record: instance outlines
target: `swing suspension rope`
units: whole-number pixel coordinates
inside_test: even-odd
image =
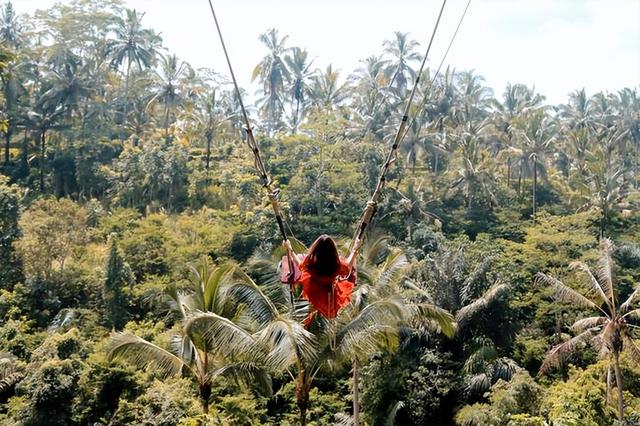
[[[288,238],[278,201],[280,192],[279,188],[275,188],[262,159],[258,145],[254,137],[252,128],[241,94],[222,34],[213,6],[212,1],[208,0],[210,9],[223,50],[224,54],[230,73],[244,122],[247,135],[246,142],[254,156],[254,166],[258,173],[262,181],[262,185],[266,190],[270,203],[273,209],[278,226],[283,240],[287,240]]]
[[[353,238],[351,244],[350,251],[357,251],[361,240],[367,227],[371,222],[377,210],[377,204],[380,198],[386,182],[386,176],[391,164],[397,159],[397,151],[400,144],[406,133],[405,129],[409,118],[409,111],[419,84],[421,75],[424,69],[435,35],[437,31],[444,8],[446,4],[447,0],[443,0],[426,52],[416,77],[416,79],[405,106],[400,125],[396,133],[392,144],[385,161],[382,165],[376,186],[361,216]]]
[[[350,248],[350,252],[357,252],[361,240],[367,227],[371,222],[377,210],[377,206],[386,182],[386,176],[391,165],[396,160],[398,148],[408,131],[407,124],[411,107],[427,60],[447,1],[443,0],[430,40],[405,107],[402,118],[385,161],[382,166],[375,188],[359,220]],[[210,9],[223,50],[240,107],[247,135],[247,144],[254,156],[254,165],[262,181],[262,185],[266,189],[269,200],[272,206],[281,235],[284,240],[288,238],[278,201],[280,190],[275,188],[266,168],[253,134],[253,130],[248,116],[222,34],[211,0],[208,0]],[[471,0],[469,0],[437,71],[430,83],[427,90],[431,88],[437,76],[463,20]]]
[[[464,19],[471,2],[471,0],[468,0],[455,30],[450,40],[446,50],[441,61],[440,62],[436,72],[430,80],[428,85],[424,91],[420,104],[424,105],[436,80],[440,73],[442,67],[446,59],[459,30]],[[418,116],[416,115],[404,133],[403,138],[408,134],[410,130],[418,119]],[[427,110],[425,109],[423,113]],[[419,134],[420,129],[418,129]]]

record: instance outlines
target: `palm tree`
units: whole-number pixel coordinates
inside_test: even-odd
[[[9,1],[0,7],[0,41],[2,41],[5,46],[10,47],[17,50],[22,45],[24,41],[23,27],[17,15],[16,14],[11,1]]]
[[[629,137],[631,145],[630,149],[634,154],[634,163],[633,168],[635,177],[634,186],[638,190],[640,179],[640,98],[636,90],[626,88],[618,92],[618,110],[621,115],[620,124],[621,128],[629,129]]]
[[[385,101],[384,92],[385,88],[388,88],[389,80],[385,73],[385,69],[388,61],[384,60],[377,56],[373,55],[359,61],[364,65],[355,70],[354,74],[349,77],[351,84],[354,88],[353,92],[354,98],[354,109],[363,122],[362,138],[369,132],[377,137],[381,137],[381,128],[386,116],[384,101]]]
[[[296,339],[289,338],[284,341],[290,346],[295,360],[287,370],[295,383],[297,404],[300,412],[300,423],[306,426],[306,415],[309,404],[309,394],[316,377],[325,369],[334,370],[348,365],[352,366],[353,384],[354,424],[359,423],[359,368],[375,352],[393,350],[397,347],[399,326],[405,322],[425,323],[451,337],[454,333],[455,327],[451,315],[427,301],[407,305],[401,294],[407,271],[407,259],[399,248],[389,248],[389,236],[374,235],[366,240],[359,253],[358,270],[358,286],[352,297],[352,303],[341,311],[336,319],[329,320],[317,315],[309,327],[310,336],[301,335]],[[277,250],[271,254],[264,252],[254,257],[251,262],[254,270],[265,276],[265,285],[273,290],[268,293],[280,306],[287,304],[286,295],[277,279],[270,271],[275,260],[280,259],[281,251]],[[304,318],[308,311],[308,305],[303,301],[295,300],[288,318]],[[302,342],[311,342],[311,352],[299,355],[292,343],[302,338]],[[302,252],[306,248],[295,240],[295,249]],[[346,253],[348,249],[347,244],[340,244]]]
[[[180,334],[173,336],[171,351],[129,333],[117,333],[112,336],[108,354],[110,360],[118,358],[125,359],[141,367],[150,367],[163,376],[178,376],[184,373],[190,375],[196,381],[203,413],[208,413],[212,387],[216,379],[222,375],[252,380],[260,390],[270,388],[270,381],[257,363],[265,357],[262,345],[250,331],[238,325],[239,306],[233,296],[235,291],[243,290],[244,299],[253,303],[261,303],[261,294],[255,285],[248,280],[240,284],[233,280],[243,281],[245,276],[232,263],[213,268],[205,257],[197,267],[189,266],[190,291],[181,291],[172,286],[166,290],[169,305],[182,325]]]
[[[488,122],[486,119],[480,122],[469,121],[464,125],[464,129],[457,138],[457,143],[459,152],[458,159],[461,163],[457,171],[458,177],[451,186],[451,189],[459,189],[467,201],[467,208],[472,209],[474,198],[484,200],[484,204],[491,207],[497,204],[497,200],[494,194],[495,180],[486,150],[484,150],[483,145],[482,135],[487,129]]]
[[[516,121],[519,148],[512,148],[512,150],[520,159],[520,164],[519,187],[523,171],[530,171],[532,178],[532,218],[535,224],[536,206],[537,199],[536,197],[538,182],[538,172],[546,178],[547,168],[546,162],[547,156],[552,152],[552,145],[556,139],[556,133],[548,115],[542,107],[529,112]]]
[[[197,130],[203,134],[205,141],[205,168],[208,173],[210,165],[212,145],[216,130],[221,123],[217,109],[218,106],[216,97],[218,89],[214,88],[208,93],[198,96],[198,101],[193,110],[187,115],[194,123]]]
[[[44,193],[44,177],[47,131],[61,128],[61,120],[65,115],[65,110],[63,106],[59,104],[49,102],[49,98],[41,97],[38,100],[34,108],[27,112],[27,126],[37,132],[40,155],[39,163],[40,173],[40,192]]]
[[[161,56],[160,70],[155,72],[156,92],[149,102],[149,106],[157,102],[164,105],[163,122],[163,127],[165,132],[165,136],[168,136],[169,123],[171,111],[183,103],[185,99],[185,95],[182,89],[181,80],[189,74],[190,66],[185,62],[179,61],[176,55]]]
[[[584,89],[577,90],[569,94],[569,103],[560,107],[560,116],[567,122],[567,126],[571,129],[579,128],[584,128],[591,130],[594,128],[595,122],[593,115],[593,109]]]
[[[11,352],[0,352],[0,402],[5,403],[15,392],[15,387],[24,377],[24,367]]]
[[[427,301],[410,301],[405,299],[403,294],[409,271],[407,259],[401,249],[389,246],[390,237],[374,233],[369,236],[361,248],[358,267],[358,287],[353,296],[352,302],[337,319],[337,324],[332,326],[338,331],[333,355],[336,362],[349,361],[352,366],[352,379],[354,425],[359,426],[359,369],[375,352],[396,350],[399,342],[399,331],[401,325],[428,323],[447,337],[452,338],[456,332],[453,317],[448,312]]]
[[[526,85],[520,84],[513,85],[508,83],[503,95],[503,103],[493,99],[492,105],[495,111],[493,114],[493,122],[498,132],[502,147],[508,149],[514,145],[514,125],[516,118],[531,109],[539,106],[544,99],[542,95],[536,93],[534,88],[530,89]],[[511,159],[507,154],[507,187],[510,187],[511,169]]]
[[[135,63],[139,72],[153,64],[156,52],[156,48],[161,38],[151,30],[143,28],[141,23],[144,13],[140,14],[135,10],[125,9],[126,17],[117,19],[114,29],[116,39],[109,42],[107,49],[111,57],[112,66],[119,67],[126,62],[125,71],[124,94],[124,109],[122,122],[124,127],[128,123],[127,108],[127,102],[129,94],[129,87],[131,66]]]
[[[292,117],[291,120],[292,134],[296,133],[303,116],[307,101],[307,95],[309,91],[309,81],[314,72],[309,70],[314,60],[308,62],[308,52],[304,49],[297,47],[291,48],[292,55],[287,54],[284,58],[290,72],[290,80],[289,93],[292,105]],[[293,106],[295,102],[295,109]]]
[[[598,350],[601,357],[612,357],[618,395],[618,418],[621,423],[624,418],[623,383],[619,360],[620,354],[626,349],[635,362],[640,362],[640,347],[635,343],[628,318],[640,315],[639,299],[640,290],[636,289],[622,304],[618,304],[618,293],[615,286],[614,264],[612,260],[614,245],[609,239],[602,239],[602,250],[595,273],[584,262],[574,261],[569,267],[579,272],[588,291],[583,294],[569,287],[557,279],[541,272],[536,273],[536,282],[549,286],[554,290],[558,300],[593,311],[597,311],[597,315],[583,318],[576,321],[570,328],[578,334],[567,341],[556,346],[549,352],[541,367],[543,373],[562,363],[583,343],[590,343]]]
[[[412,68],[410,64],[421,60],[421,55],[415,51],[420,45],[418,42],[409,38],[409,33],[404,33],[396,31],[392,40],[386,40],[383,42],[384,52],[391,56],[387,70],[387,74],[389,77],[389,86],[396,88],[396,93],[402,97],[410,82],[416,78],[416,71]]]
[[[490,276],[493,259],[489,256],[471,268],[465,254],[464,245],[449,248],[439,243],[438,250],[422,261],[417,280],[409,282],[409,287],[416,299],[430,302],[454,314],[457,326],[455,330],[456,340],[454,355],[462,365],[462,370],[465,374],[465,390],[467,394],[481,394],[487,391],[493,383],[499,379],[509,380],[515,369],[515,364],[511,359],[499,357],[494,340],[499,331],[490,328],[478,321],[500,311],[496,308],[510,292],[510,286],[499,279]]]
[[[269,52],[254,69],[252,76],[252,81],[259,77],[263,87],[263,97],[260,101],[261,105],[260,112],[266,120],[267,126],[267,133],[271,134],[273,130],[277,129],[281,122],[281,118],[284,110],[285,83],[290,80],[290,72],[287,68],[283,59],[282,55],[288,50],[285,46],[288,35],[279,40],[278,31],[272,28],[259,36],[259,40],[268,48]]]
[[[318,108],[332,110],[343,102],[349,96],[349,88],[347,83],[339,84],[340,74],[339,70],[334,70],[330,63],[324,71],[320,70],[313,78],[310,90],[310,96],[312,105]]]

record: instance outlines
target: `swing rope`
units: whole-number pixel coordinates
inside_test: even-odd
[[[258,145],[254,137],[252,128],[241,94],[222,34],[213,6],[212,1],[208,0],[210,9],[223,50],[224,54],[230,73],[245,125],[245,129],[247,136],[246,141],[247,145],[254,155],[254,165],[262,181],[262,185],[266,190],[269,200],[274,212],[282,238],[286,241],[288,238],[278,201],[280,192],[279,188],[275,188],[262,159]]]
[[[442,67],[446,59],[459,30],[464,19],[471,2],[471,0],[468,0],[455,30],[450,40],[446,50],[441,61],[440,62],[435,74],[430,80],[428,85],[424,91],[420,104],[425,104],[431,90],[436,80],[440,73]],[[403,136],[403,138],[408,134],[410,130],[418,119],[416,115],[410,124],[407,128]],[[418,130],[418,134],[421,129],[423,123],[420,123],[420,127]],[[422,117],[424,119],[424,113]]]
[[[398,148],[406,133],[405,129],[409,118],[409,111],[419,84],[421,75],[427,60],[447,0],[443,0],[426,52],[416,77],[412,90],[405,106],[400,125],[396,133],[392,144],[385,161],[382,166],[377,182],[376,186],[360,218],[353,238],[351,243],[350,250],[356,253],[359,248],[361,239],[367,227],[371,222],[377,210],[377,205],[386,182],[386,175],[392,163],[396,161]]]
[[[276,219],[281,236],[284,241],[289,240],[278,201],[280,193],[280,189],[274,186],[263,161],[260,152],[259,147],[254,137],[252,128],[241,94],[222,34],[218,20],[213,7],[212,1],[208,0],[211,13],[213,17],[219,38],[230,73],[245,125],[245,130],[247,135],[246,140],[247,145],[254,155],[254,166],[260,177],[262,182],[262,186],[265,188]],[[287,255],[287,264],[290,271],[294,271],[295,266],[292,258]],[[291,306],[294,306],[294,297],[293,286],[289,285],[289,290]]]
[[[386,182],[386,176],[391,165],[397,158],[398,147],[407,133],[406,129],[410,110],[428,57],[447,1],[443,0],[430,40],[405,107],[402,118],[385,161],[382,166],[375,188],[360,218],[353,238],[351,242],[349,252],[356,256],[361,244],[361,240],[367,227],[371,222],[377,210],[377,206]],[[288,238],[278,201],[280,190],[274,187],[261,156],[258,144],[256,142],[248,116],[222,34],[211,0],[208,1],[210,9],[229,70],[240,107],[247,135],[246,143],[254,155],[254,166],[262,181],[262,186],[266,189],[268,197],[273,209],[282,238],[285,242]],[[334,304],[333,289],[335,282],[349,279],[354,271],[351,267],[347,276],[338,276],[332,285],[330,296],[330,305]],[[459,24],[447,49],[446,56],[457,33],[470,2],[469,0]],[[293,261],[288,255],[289,270],[293,270]],[[435,76],[427,88],[431,89]],[[290,287],[291,296],[293,301],[293,291]],[[436,75],[436,77],[440,70],[444,57]]]

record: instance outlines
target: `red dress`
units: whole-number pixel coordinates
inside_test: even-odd
[[[302,296],[310,302],[317,311],[327,318],[335,318],[339,310],[350,303],[351,294],[356,283],[356,275],[354,270],[346,280],[336,280],[336,276],[347,276],[350,271],[349,265],[344,259],[340,259],[340,267],[335,275],[325,276],[319,275],[311,271],[306,268],[306,257],[300,264],[301,276],[298,282],[302,287]]]

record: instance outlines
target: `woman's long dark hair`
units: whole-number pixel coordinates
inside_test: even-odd
[[[319,275],[326,276],[330,276],[334,275],[338,272],[340,265],[340,258],[336,244],[332,238],[327,235],[322,235],[316,239],[309,249],[305,262],[308,269]]]

